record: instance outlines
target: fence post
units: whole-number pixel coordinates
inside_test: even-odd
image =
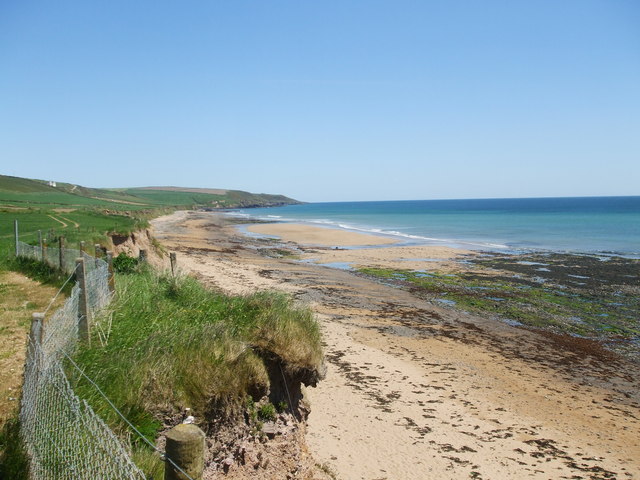
[[[59,236],[59,267],[61,271],[64,271],[65,263],[65,240],[63,236]]]
[[[175,276],[175,273],[177,265],[177,260],[176,253],[174,252],[170,252],[169,257],[170,255],[170,260],[172,276]]]
[[[115,291],[115,279],[113,263],[113,252],[107,250],[106,255],[108,267],[108,285],[109,291],[113,294]]]
[[[169,431],[166,435],[166,457],[172,461],[193,480],[201,480],[204,467],[204,458],[205,436],[204,432],[198,427],[192,424],[180,424]],[[166,460],[164,480],[187,480],[188,478],[176,468],[170,461]]]
[[[47,242],[48,241],[44,240],[42,246],[42,252],[43,262],[49,264],[49,262],[47,256]]]
[[[139,252],[139,262],[142,263],[146,263],[147,259],[147,251],[144,249],[140,249]]]
[[[80,257],[76,259],[76,277],[80,289],[79,300],[78,323],[78,329],[79,339],[84,342],[90,343],[90,324],[91,322],[87,288],[85,263],[84,262],[84,258]]]
[[[103,251],[101,245],[99,244],[94,244],[95,256],[95,264],[96,268],[99,266]]]
[[[38,239],[40,251],[40,259],[43,263],[45,260],[44,251],[44,247],[42,231],[40,230],[38,230]]]
[[[79,244],[79,249],[81,253],[86,253],[85,250],[85,243],[84,241],[80,241]]]
[[[43,331],[43,326],[45,315],[44,313],[33,313],[31,327],[29,335],[30,345],[30,349],[32,349],[32,353],[36,345],[41,347],[44,330]]]
[[[19,238],[18,225],[18,221],[16,218],[14,221],[14,225],[15,245],[15,256],[17,257],[19,254]]]

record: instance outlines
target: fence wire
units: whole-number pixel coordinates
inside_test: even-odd
[[[77,343],[80,288],[76,285],[62,307],[55,312],[44,324],[41,342],[30,341],[25,366],[23,390],[20,413],[21,434],[31,461],[31,477],[35,479],[68,480],[124,479],[144,480],[145,476],[132,461],[129,452],[86,402],[78,398],[73,391],[62,366],[62,359],[65,354],[70,354]],[[87,274],[86,287],[89,308],[93,314],[109,303],[111,295],[108,286],[108,264],[77,250],[48,248],[43,253],[42,248],[19,242],[17,255],[43,261],[69,274],[75,271],[77,258],[83,257]]]

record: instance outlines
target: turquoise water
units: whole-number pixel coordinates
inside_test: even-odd
[[[613,253],[640,257],[640,196],[628,197],[600,197],[566,198],[453,200],[315,203],[280,207],[233,210],[230,215],[276,221],[305,223],[393,237],[409,244],[445,245],[476,249],[519,251],[542,250],[587,253]]]

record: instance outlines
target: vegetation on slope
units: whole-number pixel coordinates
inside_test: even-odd
[[[291,298],[281,293],[260,293],[249,296],[231,297],[209,291],[191,277],[173,277],[144,270],[138,273],[117,276],[117,294],[109,310],[96,320],[91,345],[78,349],[76,360],[86,374],[97,382],[108,397],[140,431],[153,441],[167,418],[176,418],[188,406],[200,421],[223,423],[241,418],[243,406],[266,395],[271,388],[270,367],[275,361],[288,378],[306,378],[317,377],[323,358],[319,328],[310,310],[293,305]],[[77,393],[88,401],[97,413],[119,433],[129,432],[128,428],[93,387],[71,367],[69,373]],[[274,404],[288,399],[284,397],[272,399]]]

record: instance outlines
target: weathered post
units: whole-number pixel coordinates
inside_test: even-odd
[[[170,255],[170,260],[172,276],[175,276],[177,265],[177,260],[176,253],[174,252],[170,252],[169,257]]]
[[[49,264],[49,260],[47,256],[47,243],[46,238],[43,242],[42,249],[43,262]]]
[[[45,263],[45,251],[44,247],[42,231],[38,229],[38,239],[40,251],[40,260]]]
[[[99,266],[103,251],[101,245],[99,244],[94,244],[95,256],[94,254],[96,268]]]
[[[147,251],[144,249],[140,249],[139,252],[139,263],[146,263],[147,261]]]
[[[61,271],[65,271],[65,240],[63,236],[59,236],[59,267]]]
[[[106,256],[108,267],[108,285],[109,291],[113,294],[115,291],[115,279],[113,263],[113,251],[107,251]]]
[[[43,327],[45,315],[44,313],[32,313],[32,319],[31,328],[29,336],[30,343],[32,350],[36,345],[40,346],[42,342],[43,334],[44,332]]]
[[[34,364],[36,362],[35,375],[39,375],[41,368],[40,362],[42,357],[39,353],[41,347],[44,334],[44,323],[45,313],[33,313],[32,318],[31,327],[29,335],[29,341],[27,353],[27,362]]]
[[[76,258],[76,277],[80,291],[79,298],[78,329],[79,339],[84,342],[90,343],[90,324],[91,322],[87,288],[85,263],[83,257]]]
[[[164,480],[188,480],[189,477],[195,480],[201,480],[204,467],[204,458],[205,436],[204,432],[198,427],[192,424],[180,424],[169,431],[166,435],[166,457],[172,461],[166,460]],[[172,464],[173,461],[188,477]]]
[[[19,238],[18,225],[18,221],[16,218],[14,221],[14,226],[15,246],[15,256],[17,257],[19,254]]]
[[[79,249],[82,254],[86,253],[85,241],[80,241],[79,244]]]

